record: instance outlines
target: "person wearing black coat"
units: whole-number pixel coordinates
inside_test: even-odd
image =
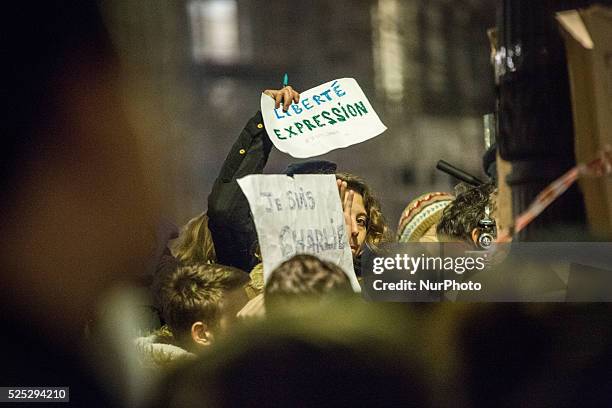
[[[255,244],[257,240],[257,234],[247,200],[236,180],[250,174],[261,174],[267,162],[272,146],[271,142],[264,128],[261,112],[257,112],[249,121],[232,147],[215,182],[211,193],[208,199],[208,207],[209,227],[215,247],[218,263],[239,268],[248,272],[259,262],[255,256]]]
[[[257,112],[248,122],[230,151],[215,182],[208,200],[209,227],[214,244],[218,263],[236,267],[248,272],[261,261],[255,255],[257,247],[257,233],[247,200],[236,180],[250,174],[261,174],[266,164],[273,145],[265,129],[261,112]],[[365,246],[374,246],[387,240],[388,229],[380,211],[380,206],[363,180],[348,174],[340,174],[338,187],[343,200],[343,210],[349,231],[349,239],[353,253],[356,275],[361,276],[360,255]],[[286,172],[287,175],[300,174],[335,174],[337,164],[326,161],[309,161],[290,165]],[[286,111],[292,101],[299,102],[299,94],[289,86],[277,91],[269,90],[263,92],[275,99],[277,109],[282,103]],[[350,218],[355,216],[351,211],[352,198],[347,201],[344,192],[352,191],[355,196],[359,196],[365,205],[364,214],[351,222]],[[358,233],[359,225],[367,226],[367,234]],[[355,238],[360,235],[359,243]]]

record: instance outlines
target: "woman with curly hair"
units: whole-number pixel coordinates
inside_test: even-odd
[[[391,236],[389,228],[383,215],[382,215],[380,203],[364,180],[357,176],[347,173],[337,173],[336,176],[345,215],[345,222],[347,225],[347,230],[350,230],[349,242],[354,257],[360,256],[367,245],[370,249],[375,249],[382,243],[391,241]]]
[[[377,250],[380,244],[392,241],[392,235],[383,215],[382,215],[380,203],[364,180],[357,176],[347,173],[337,173],[336,178],[341,198],[349,242],[353,257],[356,275],[361,276],[360,264],[361,256],[366,247],[373,251]]]
[[[214,243],[218,263],[234,266],[246,271],[252,270],[260,261],[256,255],[257,241],[257,234],[247,201],[240,189],[236,180],[249,174],[261,174],[266,164],[273,145],[268,136],[261,113],[259,111],[247,124],[228,155],[208,199],[208,212],[210,232]],[[382,216],[379,203],[363,179],[346,173],[338,173],[337,177],[349,242],[355,262],[356,275],[360,275],[359,260],[366,245],[374,250],[380,243],[390,240],[389,230]],[[301,174],[333,174],[336,169],[335,163],[318,160],[292,164],[287,171],[286,175]],[[276,100],[277,109],[282,105],[286,111],[292,102],[298,102],[300,94],[289,86],[279,90],[267,90],[263,92]]]

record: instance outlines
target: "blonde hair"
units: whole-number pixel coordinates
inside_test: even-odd
[[[174,256],[184,265],[213,263],[216,262],[216,255],[214,245],[210,231],[208,227],[208,217],[204,212],[198,216],[190,220],[183,228],[177,240],[173,244],[171,249]]]

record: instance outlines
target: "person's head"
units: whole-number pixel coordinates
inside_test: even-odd
[[[441,218],[444,209],[455,197],[445,192],[431,192],[422,195],[412,200],[407,206],[401,215],[398,227],[398,238],[399,242],[437,242],[436,231],[437,225]]]
[[[359,255],[364,251],[364,244],[374,249],[380,244],[390,240],[390,236],[389,229],[382,214],[380,203],[372,193],[369,187],[362,178],[346,173],[337,173],[336,178],[347,183],[347,188],[354,192],[353,202],[351,212],[351,221],[357,224],[357,230],[353,231],[349,239],[354,258]]]
[[[7,58],[3,67],[6,74],[3,88],[4,112],[0,145],[0,210],[3,215],[0,226],[3,243],[0,253],[0,266],[4,272],[2,309],[34,326],[42,328],[55,339],[73,347],[75,339],[81,340],[84,322],[92,318],[102,299],[117,282],[138,278],[143,271],[150,247],[143,231],[152,230],[158,203],[149,167],[152,161],[143,160],[143,148],[128,119],[125,98],[121,90],[119,62],[96,1],[50,0],[37,4],[6,4],[0,38]]]
[[[348,278],[344,271],[337,265],[308,254],[300,254],[294,256],[277,267],[271,274],[266,283],[264,290],[264,297],[267,309],[273,308],[277,305],[304,299],[316,299],[326,293],[334,291],[350,291],[351,286]]]
[[[476,245],[480,236],[483,231],[481,222],[487,218],[487,214],[492,220],[495,220],[496,203],[495,199],[496,187],[491,183],[487,183],[472,188],[460,194],[445,208],[441,219],[437,227],[437,234],[440,241],[456,241],[465,242]]]
[[[156,387],[159,397],[155,399],[155,407],[244,406],[416,406],[423,407],[434,406],[429,394],[434,384],[432,372],[438,372],[437,365],[430,369],[428,351],[432,347],[421,347],[424,336],[418,337],[419,330],[399,313],[390,313],[390,309],[382,309],[387,305],[367,303],[358,298],[334,298],[329,304],[311,304],[299,318],[291,314],[277,314],[255,324],[246,326],[206,356],[188,363],[179,370],[172,373]],[[459,388],[445,383],[445,390]],[[454,402],[460,401],[460,397],[454,393]],[[442,360],[438,351],[436,361]],[[451,367],[444,372],[452,372]]]
[[[185,265],[192,264],[203,264],[216,262],[216,257],[215,250],[211,234],[208,225],[208,217],[204,212],[198,216],[192,219],[183,227],[177,240],[172,246],[172,251],[174,256]]]
[[[248,300],[243,286],[249,281],[247,274],[236,268],[215,264],[180,266],[175,272],[167,277],[161,285],[159,297],[161,301],[163,317],[174,336],[180,344],[190,350],[196,350],[200,347],[210,345],[218,334],[226,331],[233,322],[237,313]]]

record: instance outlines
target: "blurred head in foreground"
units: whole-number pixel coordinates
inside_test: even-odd
[[[92,1],[51,1],[27,5],[12,3],[2,12],[7,17],[0,36],[7,59],[4,64],[7,76],[3,93],[6,108],[2,122],[0,197],[0,232],[3,238],[0,257],[5,293],[2,297],[3,308],[15,319],[28,319],[31,325],[53,334],[56,341],[73,345],[75,337],[80,340],[84,325],[107,290],[121,281],[130,280],[142,273],[150,247],[145,231],[154,231],[151,222],[157,210],[157,202],[151,180],[147,179],[141,150],[126,118],[118,85],[119,72],[118,63],[96,3]]]
[[[331,292],[351,292],[351,286],[348,278],[344,271],[337,265],[307,254],[299,254],[284,262],[271,273],[264,289],[264,298],[267,312],[273,312],[304,300],[315,300]]]
[[[174,273],[167,277],[161,285],[159,297],[161,301],[163,316],[175,339],[178,346],[191,351],[196,351],[200,348],[211,345],[219,334],[227,331],[234,321],[237,313],[248,300],[243,286],[249,281],[248,275],[236,268],[215,264],[180,266]]]
[[[11,352],[3,356],[2,384],[70,386],[70,401],[77,406],[112,406],[112,396],[103,389],[92,363],[91,342],[86,341],[85,328],[114,286],[142,277],[147,264],[158,206],[157,196],[147,166],[160,160],[145,160],[142,147],[128,122],[119,82],[119,64],[96,1],[78,0],[8,3],[4,5],[0,39],[5,57],[3,62],[4,76],[0,147],[0,233],[3,243],[0,248],[3,294],[0,299],[0,323],[11,336],[1,336],[0,347]]]
[[[430,406],[430,372],[425,368],[428,352],[421,347],[413,322],[381,309],[387,306],[367,304],[358,299],[335,299],[324,305],[319,302],[310,302],[300,317],[278,314],[256,325],[245,327],[208,354],[178,370],[164,386],[160,387],[160,397],[155,406],[166,407],[229,406]]]
[[[453,340],[461,354],[461,375],[468,397],[468,406],[480,407],[501,406],[541,407],[605,406],[610,404],[610,383],[609,366],[612,361],[612,308],[609,303],[578,303],[574,304],[552,303],[513,303],[495,304],[445,305],[449,320],[454,321]]]

